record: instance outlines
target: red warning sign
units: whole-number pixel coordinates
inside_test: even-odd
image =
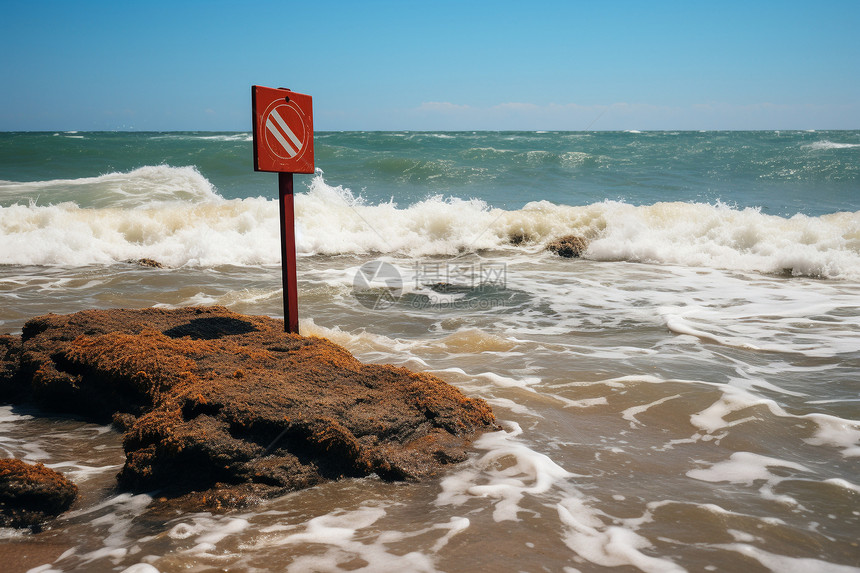
[[[313,126],[312,97],[282,88],[269,88],[258,86],[252,86],[253,131],[254,145],[254,170],[261,171],[299,173],[314,173]]]

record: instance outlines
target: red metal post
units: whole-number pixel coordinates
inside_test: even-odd
[[[298,334],[297,274],[294,217],[293,174],[288,172],[279,172],[279,193],[281,237],[282,279],[284,304],[284,328],[285,332]]]

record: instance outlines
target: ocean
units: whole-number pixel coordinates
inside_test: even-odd
[[[488,400],[504,430],[479,437],[469,460],[423,483],[388,483],[374,477],[329,483],[229,513],[156,514],[150,508],[153,494],[117,492],[114,477],[124,461],[120,434],[107,427],[8,405],[0,407],[0,454],[43,463],[76,481],[82,494],[72,509],[39,535],[0,529],[0,556],[8,570],[165,572],[437,571],[858,572],[860,563],[860,131],[760,132],[327,132],[315,134],[316,174],[295,176],[300,332],[340,343],[365,362],[389,363],[435,374],[470,395]],[[276,174],[253,172],[250,133],[58,133],[0,133],[0,333],[16,334],[30,317],[95,308],[222,305],[241,313],[283,317]],[[580,258],[564,258],[545,250],[550,240],[576,234],[588,243]],[[137,264],[141,259],[158,261],[160,268]]]

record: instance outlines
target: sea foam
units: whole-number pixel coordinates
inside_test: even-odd
[[[543,201],[532,202],[517,210],[495,208],[480,200],[436,195],[403,207],[393,201],[371,204],[345,187],[329,185],[319,171],[295,197],[297,248],[299,255],[380,254],[408,257],[448,256],[491,250],[534,256],[542,253],[548,241],[565,234],[578,234],[590,242],[584,258],[601,261],[628,261],[841,279],[860,277],[860,212],[845,212],[813,217],[800,214],[787,218],[721,204],[667,202],[638,206],[611,200],[580,206],[561,205]],[[106,264],[149,257],[170,266],[263,265],[280,263],[278,201],[265,197],[225,200],[194,167],[152,166],[90,178],[23,183],[0,182],[0,264],[71,265]]]
[[[137,208],[175,202],[202,202],[220,199],[211,183],[192,166],[178,167],[158,165],[142,167],[125,173],[115,172],[92,177],[25,182],[0,181],[0,205],[24,204],[32,206],[57,205],[68,201],[83,208]]]
[[[807,147],[814,150],[846,149],[860,147],[860,144],[840,143],[836,142],[832,142],[828,140],[823,140],[808,145]]]

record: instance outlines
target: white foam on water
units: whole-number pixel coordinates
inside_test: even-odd
[[[736,516],[755,519],[769,525],[785,525],[784,521],[776,517],[758,516],[728,510],[716,504],[710,503],[695,503],[667,499],[654,502],[650,502],[646,505],[650,513],[664,506],[668,506],[676,504],[690,506],[723,516]]]
[[[64,573],[64,571],[62,570],[52,568],[50,564],[46,564],[41,566],[40,566],[29,569],[26,573]]]
[[[158,569],[151,565],[144,563],[138,563],[125,569],[120,573],[161,573]]]
[[[792,469],[801,472],[811,472],[811,470],[803,465],[749,452],[734,452],[727,461],[718,462],[707,468],[694,469],[687,472],[687,476],[701,481],[714,482],[727,482],[752,486],[757,481],[763,481],[773,485],[784,479],[771,472],[768,468],[775,467]]]
[[[432,351],[440,351],[447,355],[470,354],[485,352],[504,353],[512,351],[519,344],[509,338],[474,327],[464,327],[439,339],[425,342],[425,346]]]
[[[173,526],[166,534],[172,539],[182,540],[194,537],[193,546],[181,551],[199,556],[218,557],[214,552],[218,543],[230,536],[238,534],[246,530],[250,525],[249,521],[240,517],[214,517],[206,515],[199,515],[191,518],[191,522],[183,521]]]
[[[848,149],[860,147],[860,144],[843,143],[833,142],[827,140],[824,140],[816,142],[803,146],[810,149],[817,150],[846,149]]]
[[[494,499],[493,517],[495,521],[518,520],[518,513],[525,510],[518,504],[526,495],[533,496],[545,494],[554,486],[576,476],[560,467],[547,456],[532,449],[515,439],[523,432],[519,425],[513,422],[507,422],[508,430],[484,434],[473,444],[478,450],[486,450],[485,454],[472,463],[469,468],[447,476],[441,482],[442,491],[435,502],[439,505],[461,505],[474,497]]]
[[[0,182],[0,204],[12,205],[16,203],[32,207],[56,205],[71,203],[87,208],[102,208],[129,209],[152,205],[182,202],[202,203],[222,200],[210,182],[193,166],[176,167],[165,165],[141,167],[129,172],[116,172],[92,177],[28,182],[18,182],[6,181]]]
[[[6,264],[82,266],[92,264],[109,264],[144,258],[154,259],[168,266],[213,266],[223,264],[276,264],[281,256],[277,230],[277,211],[262,198],[219,202],[208,204],[153,206],[134,209],[90,209],[67,203],[51,206],[28,207],[17,205],[0,209],[0,261]]]
[[[814,446],[837,449],[844,458],[860,457],[860,421],[848,419],[821,413],[792,414],[779,405],[775,400],[757,395],[743,385],[708,382],[696,380],[665,379],[652,375],[633,375],[591,382],[562,384],[556,387],[573,386],[603,385],[609,388],[623,388],[629,384],[645,383],[649,384],[680,383],[705,387],[720,391],[717,399],[703,409],[690,414],[689,419],[692,426],[701,430],[688,438],[669,440],[663,448],[671,448],[679,444],[713,441],[718,443],[730,434],[731,429],[744,424],[762,422],[764,413],[789,423],[793,420],[808,422],[810,436],[798,438],[804,443]],[[620,412],[621,417],[629,422],[632,429],[642,426],[636,416],[656,406],[682,397],[674,393],[646,404],[628,407]],[[570,402],[575,406],[588,407],[607,403],[605,396]],[[720,468],[739,468],[753,459],[742,456],[735,465]],[[776,460],[779,464],[796,469],[808,470],[790,462]],[[696,470],[690,477],[716,475]],[[748,410],[750,414],[732,419],[734,414]],[[750,472],[762,474],[760,469],[750,467]],[[563,397],[552,395],[563,401],[568,400]],[[764,409],[756,411],[756,407]]]
[[[774,401],[770,399],[758,397],[744,390],[731,386],[717,386],[722,392],[720,398],[705,409],[690,416],[691,423],[708,434],[714,434],[724,429],[738,425],[757,418],[749,416],[727,422],[726,418],[731,414],[758,405],[762,405],[769,409],[771,414],[781,417],[791,416]]]
[[[335,343],[345,347],[355,354],[367,355],[372,354],[408,354],[421,342],[402,340],[362,330],[355,332],[346,331],[336,326],[330,328],[316,324],[312,318],[300,319],[300,330],[306,336],[316,336],[328,339]]]
[[[607,398],[603,396],[599,397],[573,400],[557,395],[551,395],[555,398],[563,403],[566,408],[570,407],[577,408],[590,408],[596,406],[604,405],[608,403]]]
[[[773,554],[757,547],[743,543],[728,544],[710,545],[713,547],[733,551],[757,561],[766,568],[775,573],[856,573],[860,571],[860,567],[832,563],[818,559],[791,557]]]
[[[803,441],[813,445],[841,448],[843,457],[860,457],[860,421],[848,420],[825,414],[817,413],[811,413],[799,417],[812,420],[817,424],[818,428],[814,436]]]
[[[761,350],[760,347],[748,342],[734,342],[729,338],[710,333],[693,327],[686,321],[682,315],[676,315],[666,312],[663,315],[668,329],[677,334],[688,335],[693,336],[707,342],[712,342],[726,346],[730,346],[750,350]]]
[[[447,545],[450,540],[456,535],[466,530],[471,524],[469,519],[465,517],[452,517],[447,524],[438,524],[433,527],[436,529],[447,529],[447,531],[432,547],[432,551],[437,552]]]
[[[258,289],[244,288],[237,290],[233,290],[220,295],[208,294],[203,292],[199,292],[176,303],[158,303],[151,305],[155,308],[173,309],[190,306],[209,306],[216,305],[229,307],[240,304],[261,304],[271,300],[282,300],[282,289]]]
[[[129,556],[134,555],[140,551],[136,541],[130,534],[134,520],[150,503],[152,499],[148,494],[132,494],[124,493],[112,497],[92,506],[73,510],[64,514],[60,519],[67,520],[76,520],[82,516],[90,516],[85,526],[93,530],[89,538],[101,540],[102,546],[96,549],[80,553],[76,547],[74,551],[67,551],[53,562],[52,566],[64,567],[64,561],[73,560],[77,570],[88,564],[103,560],[111,561],[116,565]]]
[[[473,328],[461,330],[433,340],[395,338],[362,330],[350,332],[337,327],[328,328],[318,325],[311,319],[301,319],[300,328],[304,335],[324,337],[344,347],[365,360],[383,359],[389,363],[399,363],[449,379],[454,375],[457,384],[468,387],[472,391],[491,388],[520,389],[532,393],[538,393],[534,387],[542,382],[539,377],[531,376],[508,377],[491,372],[472,373],[458,367],[434,368],[420,356],[440,356],[447,361],[458,355],[468,353],[469,347],[474,352],[497,352],[503,354],[511,350],[517,343],[510,339]],[[512,403],[513,407],[522,410],[520,406]]]
[[[702,342],[738,349],[774,353],[799,353],[809,356],[828,357],[857,351],[859,322],[855,313],[845,314],[844,309],[855,308],[858,292],[855,286],[840,283],[824,284],[812,284],[808,279],[793,281],[729,277],[710,273],[707,283],[693,276],[685,277],[690,288],[670,304],[661,304],[660,293],[656,293],[657,312],[669,330],[677,334],[696,337]],[[676,270],[675,274],[683,276],[682,270]]]
[[[295,194],[297,249],[300,254],[395,254],[412,258],[495,250],[528,257],[553,256],[542,252],[551,239],[568,234],[579,234],[590,241],[584,258],[602,261],[628,261],[843,279],[860,278],[860,212],[784,218],[749,209],[738,210],[722,204],[671,203],[637,206],[610,200],[583,206],[556,205],[547,201],[532,202],[517,211],[494,208],[480,200],[435,196],[405,207],[390,203],[371,204],[345,187],[328,185],[319,171],[304,191]],[[105,264],[136,258],[153,258],[171,266],[255,265],[279,263],[278,201],[261,197],[225,200],[194,167],[146,166],[127,173],[114,173],[90,178],[22,183],[1,182],[0,192],[0,264],[68,265]],[[511,244],[512,237],[527,238],[519,248]]]
[[[668,381],[655,375],[627,375],[599,381],[598,383],[610,386],[621,387],[625,384],[631,382],[640,382],[654,384],[658,384],[666,382]]]
[[[239,132],[241,133],[220,134],[208,135],[185,133],[180,134],[176,133],[170,133],[153,136],[148,139],[153,140],[187,140],[192,141],[196,140],[207,141],[236,142],[253,142],[253,133]]]
[[[422,256],[438,254],[455,254],[459,252],[498,247],[503,243],[497,229],[491,229],[495,221],[504,215],[504,211],[490,209],[485,202],[475,199],[467,200],[451,197],[435,196],[405,208],[399,208],[394,202],[372,205],[342,186],[333,187],[326,184],[320,174],[311,181],[308,192],[296,198],[297,213],[305,232],[305,241],[301,251],[325,254],[354,253],[399,253],[411,256]]]
[[[467,468],[445,477],[441,483],[442,491],[437,497],[436,504],[472,507],[475,497],[491,500],[493,505],[493,519],[498,522],[519,521],[521,513],[531,513],[521,505],[526,497],[544,497],[543,505],[547,504],[546,498],[559,497],[556,507],[560,523],[564,529],[562,540],[577,557],[602,566],[633,566],[645,572],[680,572],[685,570],[670,560],[646,555],[642,550],[652,547],[651,543],[634,530],[649,519],[647,514],[638,519],[623,520],[622,525],[607,525],[601,517],[603,513],[593,507],[593,503],[577,490],[574,482],[579,476],[562,468],[549,457],[530,448],[519,440],[523,430],[516,423],[506,422],[507,431],[483,435],[475,444],[476,448],[487,451]]]
[[[581,557],[595,564],[607,567],[614,567],[628,565],[633,566],[647,573],[679,573],[687,570],[668,559],[653,557],[645,554],[640,550],[653,547],[649,541],[631,529],[619,526],[607,526],[599,517],[597,512],[586,505],[582,500],[575,497],[568,497],[556,506],[559,518],[566,527],[564,542],[571,550]]]
[[[856,493],[860,493],[860,486],[847,481],[847,480],[836,478],[831,478],[833,479],[828,479],[823,482],[829,484],[856,492]]]
[[[638,207],[622,203],[604,202],[601,217],[604,227],[588,247],[586,255],[594,259],[678,264],[690,267],[703,267],[832,278],[857,278],[856,262],[859,252],[860,213],[839,213],[817,217],[796,215],[788,219],[764,214],[755,209],[738,210],[721,204],[713,205],[697,203],[661,203]]]
[[[269,543],[282,544],[301,543],[308,542],[330,544],[340,544],[351,542],[357,531],[371,526],[386,514],[385,509],[378,507],[365,507],[354,511],[338,512],[317,517],[307,521],[303,531],[287,535],[275,542]]]
[[[100,466],[90,466],[82,463],[64,462],[45,464],[45,467],[55,470],[63,474],[72,481],[76,483],[81,483],[106,473],[111,472],[115,473],[123,466],[119,464]]]
[[[268,528],[266,536],[257,540],[252,547],[256,549],[279,546],[298,545],[320,546],[320,551],[307,551],[281,566],[285,572],[341,572],[343,563],[351,563],[349,570],[367,573],[411,571],[428,573],[436,571],[433,557],[416,551],[401,555],[390,550],[386,545],[429,530],[409,534],[398,531],[383,531],[367,542],[358,534],[363,530],[371,528],[386,515],[386,510],[380,507],[365,506],[354,510],[340,510],[316,517],[299,526],[285,528],[293,531],[281,534],[278,528]],[[468,527],[468,519],[453,519],[450,523],[431,528],[446,530],[434,547],[442,548],[452,536]],[[355,559],[363,561],[367,564],[354,569]]]
[[[860,421],[841,418],[831,415],[813,412],[799,415],[791,414],[777,404],[774,400],[757,396],[742,388],[729,385],[704,383],[721,390],[721,396],[708,407],[690,416],[690,422],[696,427],[700,428],[706,435],[715,436],[722,431],[744,423],[758,420],[758,416],[752,415],[730,421],[726,420],[731,414],[756,406],[764,406],[772,416],[787,419],[808,420],[815,423],[816,429],[813,436],[802,439],[806,443],[817,446],[839,448],[843,457],[860,457]]]
[[[529,293],[531,309],[547,304],[557,314],[549,321],[544,313],[523,314],[506,336],[553,337],[553,349],[613,360],[627,360],[636,355],[655,355],[670,344],[677,344],[673,352],[688,356],[694,353],[726,354],[714,346],[744,351],[769,354],[774,367],[758,367],[759,380],[748,379],[751,385],[772,383],[787,367],[799,373],[791,358],[781,358],[780,354],[800,354],[811,357],[832,357],[856,352],[860,345],[860,317],[857,304],[860,290],[853,281],[822,281],[809,278],[770,277],[758,274],[667,265],[654,266],[576,262],[570,268],[552,270],[547,261],[532,265],[508,264],[508,289]],[[661,325],[678,336],[676,341],[661,341],[661,347],[636,347],[636,340],[620,340],[611,345],[558,345],[568,332],[611,331],[622,334],[633,325]]]
[[[13,406],[9,405],[0,406],[0,431],[4,431],[14,424],[19,422],[33,419],[33,416],[26,414],[21,414],[13,412]]]
[[[538,392],[532,386],[540,382],[541,378],[528,376],[515,378],[504,376],[491,372],[483,372],[485,373],[471,374],[475,378],[488,380],[494,386],[505,388],[517,388],[532,392]]]
[[[505,398],[484,398],[488,403],[495,408],[503,408],[508,410],[515,414],[526,415],[537,418],[542,418],[543,416],[533,409],[509,399]]]
[[[722,544],[702,543],[701,548],[717,549],[739,553],[756,560],[765,568],[776,573],[790,572],[797,573],[816,572],[820,571],[832,573],[856,573],[860,568],[854,566],[835,563],[821,559],[780,555],[766,551],[759,546],[767,545],[767,537],[729,527],[725,531],[737,542]],[[748,522],[747,528],[754,528],[760,531],[762,525],[779,528],[788,527],[787,521],[774,517],[743,513],[727,510],[715,504],[701,504],[668,500],[648,503],[648,509],[653,511],[661,507],[678,504],[704,510],[721,516],[720,521],[725,521],[725,518],[738,518],[737,523]],[[815,530],[815,523],[809,523],[810,530]],[[764,460],[759,460],[752,464],[758,466]],[[820,557],[826,558],[823,552]],[[766,465],[772,465],[769,461]]]
[[[662,404],[668,401],[681,398],[680,394],[673,395],[664,397],[650,403],[638,406],[635,406],[628,408],[621,412],[623,418],[629,421],[632,429],[643,424],[635,416],[647,411],[651,408]]]

